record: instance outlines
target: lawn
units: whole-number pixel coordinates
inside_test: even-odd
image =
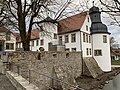
[[[112,60],[112,65],[120,65],[120,60]]]

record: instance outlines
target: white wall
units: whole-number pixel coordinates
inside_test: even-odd
[[[30,49],[31,51],[35,51],[39,50],[40,41],[41,40],[37,39],[34,40],[30,41]],[[32,46],[32,41],[34,41],[34,46]],[[36,43],[37,41],[38,40],[38,47]]]
[[[81,42],[82,48],[83,57],[89,57],[93,56],[89,54],[88,56],[87,53],[86,49],[89,48],[90,50],[90,47],[92,51],[92,48],[91,43],[87,42],[89,43],[85,42],[83,42],[83,33],[87,34],[91,36],[90,33],[91,22],[90,17],[91,16],[87,15],[85,20],[81,29],[81,40],[82,44]],[[88,32],[86,29],[86,24],[88,27]],[[89,22],[88,20],[89,17]],[[91,38],[91,40],[92,40],[92,39]]]
[[[94,57],[98,64],[101,68],[103,71],[111,71],[111,63],[110,50],[109,36],[109,34],[102,34],[98,33],[100,34],[94,34],[92,35],[93,41],[93,53]],[[102,56],[95,56],[94,54],[94,50],[97,49],[101,49],[102,51]],[[107,43],[103,43],[103,35],[107,35]]]
[[[68,47],[71,52],[72,50],[70,49],[75,48],[76,48],[76,51],[81,51],[80,44],[80,31],[75,31],[77,32],[73,32],[60,35],[58,36],[62,36],[62,41],[65,42],[65,35],[68,35],[69,39],[69,42],[67,43],[65,43],[66,48],[68,49]],[[76,42],[71,42],[71,34],[76,34]],[[58,37],[58,39],[59,39],[59,38]]]
[[[4,50],[7,51],[15,51],[16,49],[16,37],[11,33],[10,41],[6,41],[6,39],[4,45]],[[14,43],[14,49],[11,50],[10,48],[10,50],[6,49],[6,43]]]
[[[57,33],[57,26],[53,24],[47,24],[44,29],[45,31],[44,32],[40,32],[39,38],[40,37],[39,41],[39,45],[37,47],[36,45],[36,41],[35,39],[34,44],[35,46],[31,48],[33,50],[31,51],[35,51],[39,50],[40,47],[42,47],[46,50],[44,51],[48,51],[48,43],[56,41],[56,39],[54,39],[54,33],[58,34]],[[42,46],[40,43],[40,42],[43,38],[44,43]]]

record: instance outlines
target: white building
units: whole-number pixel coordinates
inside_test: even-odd
[[[86,12],[82,13],[69,17],[66,19],[61,20],[59,23],[60,23],[60,27],[58,27],[58,35],[59,37],[58,38],[60,42],[61,40],[65,42],[66,50],[69,51],[82,51],[83,55],[83,57],[88,57],[92,56],[91,37],[90,31],[91,23],[90,19],[89,12]]]
[[[16,49],[16,37],[15,36],[11,31],[4,27],[0,27],[0,51],[15,51]]]
[[[51,50],[58,50],[54,48],[54,47],[60,48],[58,49],[60,50],[62,50],[64,46],[65,48],[65,50],[68,51],[81,51],[82,53],[83,58],[89,57],[93,57],[96,61],[103,71],[111,71],[111,64],[109,38],[109,34],[110,34],[107,29],[106,25],[105,25],[101,22],[101,18],[99,8],[94,6],[89,10],[91,11],[87,12],[83,12],[79,14],[75,15],[59,21],[57,25],[54,25],[49,23],[44,29],[47,33],[44,34],[43,31],[36,35],[37,37],[38,38],[31,39],[31,49],[32,51],[36,51],[40,49],[41,47],[44,48],[45,51]],[[32,30],[32,34],[34,31],[35,30]],[[49,16],[48,19],[50,19]],[[54,49],[49,49],[52,48]],[[36,42],[36,46],[35,44]]]
[[[101,15],[100,17],[101,12],[100,12],[98,7],[93,6],[90,10],[89,14],[90,13],[91,20],[92,22],[91,27],[92,43],[91,42],[92,46],[93,56],[95,60],[96,60],[99,66],[100,66],[103,71],[111,71],[111,63],[110,48],[110,44],[109,39],[110,41],[109,37],[110,38],[109,36],[110,34],[107,29],[107,26],[102,23],[101,20]]]
[[[38,51],[40,46],[40,38],[39,33],[40,35],[40,30],[38,29],[33,29],[31,32],[31,37],[30,46],[30,50],[33,51]],[[23,50],[21,41],[20,34],[19,33],[15,33],[17,38],[16,47],[17,50],[20,51],[18,50]]]

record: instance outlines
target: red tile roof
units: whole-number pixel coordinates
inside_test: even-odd
[[[9,32],[11,31],[6,28],[2,26],[0,28],[0,33],[5,32]]]
[[[38,29],[33,29],[31,32],[31,39],[38,39],[39,38],[39,34],[40,30]]]
[[[33,29],[31,32],[31,40],[38,39],[39,39],[39,34],[40,30],[38,29]],[[14,33],[14,34],[16,37],[17,42],[21,42],[20,34],[18,33]]]
[[[88,12],[82,12],[82,13],[69,17],[65,19],[59,21],[58,30],[58,34],[62,34],[70,32],[72,32],[80,30],[85,20],[87,13]]]
[[[119,56],[120,56],[120,48],[113,48],[111,49],[113,54]]]
[[[12,34],[16,37],[16,41],[19,42],[21,41],[20,34],[15,32]]]

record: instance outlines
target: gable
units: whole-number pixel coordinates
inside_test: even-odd
[[[85,20],[87,13],[88,12],[82,12],[82,13],[69,17],[65,19],[59,21],[58,28],[58,34],[62,34],[70,32],[72,32],[80,30]]]

